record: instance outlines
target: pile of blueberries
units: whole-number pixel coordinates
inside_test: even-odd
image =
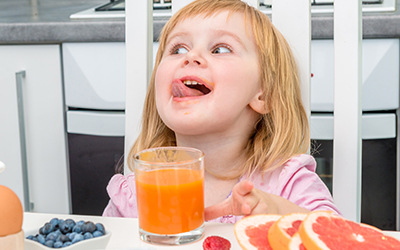
[[[72,219],[68,219],[64,220],[62,219],[54,218],[49,221],[45,223],[44,226],[39,229],[39,233],[35,235],[30,235],[25,238],[36,241],[48,247],[53,248],[61,248],[69,246],[80,241],[93,238],[98,237],[105,235],[105,229],[102,223],[98,223],[94,224],[93,222],[80,220],[81,221],[76,222]]]

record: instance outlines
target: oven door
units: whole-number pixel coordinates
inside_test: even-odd
[[[363,114],[362,119],[362,168],[361,221],[384,230],[396,230],[397,220],[396,216],[397,196],[397,160],[396,119],[396,113],[382,113],[380,114]],[[311,153],[315,157],[317,164],[317,173],[332,192],[333,141],[333,114],[312,114],[311,119],[311,136],[312,140]]]
[[[69,171],[71,194],[72,213],[86,215],[101,215],[109,200],[106,188],[109,181],[116,172],[122,172],[123,157],[124,149],[125,116],[123,111],[100,111],[78,110],[68,110],[67,115],[68,147],[69,159]]]

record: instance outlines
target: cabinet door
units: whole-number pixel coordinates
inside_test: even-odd
[[[25,77],[20,77],[22,84],[22,95],[24,114],[23,118],[25,138],[30,202],[34,203],[32,211],[37,212],[60,213],[69,213],[70,209],[69,196],[69,188],[67,170],[65,122],[60,53],[60,45],[9,45],[0,47],[0,160],[6,164],[6,170],[0,174],[0,184],[10,187],[18,196],[23,204],[26,193],[23,183],[23,170],[21,162],[21,151],[16,84],[17,80],[16,72],[25,71]],[[29,210],[24,204],[24,210]]]

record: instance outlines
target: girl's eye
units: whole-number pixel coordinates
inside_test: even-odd
[[[188,53],[188,50],[186,48],[182,47],[174,47],[171,52],[171,54],[183,54]]]
[[[212,53],[216,54],[225,53],[230,53],[231,51],[231,49],[224,46],[219,46],[217,47],[212,50]]]

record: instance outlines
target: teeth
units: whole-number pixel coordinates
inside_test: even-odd
[[[186,85],[202,85],[202,84],[195,81],[185,80],[184,83]]]

